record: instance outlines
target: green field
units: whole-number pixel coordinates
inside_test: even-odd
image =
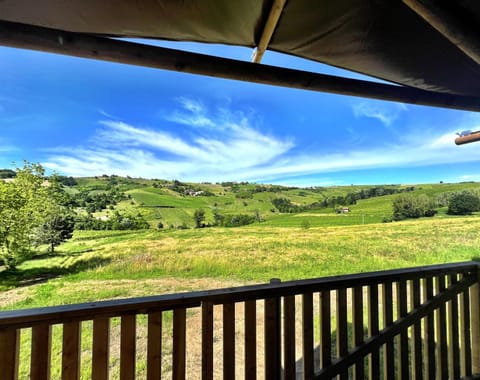
[[[77,185],[66,189],[70,192],[90,191],[94,194],[106,191],[113,185],[122,189],[128,197],[111,208],[95,214],[107,216],[115,211],[143,214],[153,228],[145,231],[76,231],[73,239],[59,247],[55,255],[48,255],[45,248],[40,248],[39,255],[21,264],[16,272],[0,272],[0,290],[9,291],[0,307],[11,308],[38,306],[137,295],[141,287],[147,294],[178,290],[157,285],[151,289],[146,285],[137,286],[135,281],[174,279],[190,279],[188,289],[199,289],[203,279],[215,279],[219,286],[227,279],[239,284],[247,282],[264,282],[273,277],[288,280],[345,273],[466,260],[479,255],[480,240],[476,233],[480,224],[480,218],[475,215],[467,217],[450,217],[441,208],[435,217],[403,222],[381,223],[392,216],[392,201],[397,195],[378,196],[360,200],[349,206],[350,213],[338,214],[334,208],[320,208],[297,213],[279,213],[272,204],[274,198],[287,198],[295,205],[307,205],[323,199],[369,189],[373,186],[351,186],[309,189],[268,187],[259,192],[252,192],[256,184],[187,184],[193,189],[208,192],[208,195],[188,196],[172,189],[173,182],[115,177],[77,178]],[[193,230],[193,213],[200,208],[206,210],[206,223],[212,223],[214,208],[226,215],[259,213],[263,221],[239,228],[213,227]],[[476,182],[455,184],[416,184],[414,194],[425,194],[432,198],[444,194],[467,189],[476,190],[480,187]],[[115,281],[133,281],[131,286],[115,287]],[[177,230],[180,225],[191,227],[185,230]],[[163,222],[164,228],[156,229],[158,222]],[[108,286],[97,285],[108,280]],[[70,288],[77,290],[71,294],[66,290]],[[76,288],[82,282],[82,292]],[[402,188],[391,185],[382,187]]]
[[[273,277],[288,280],[429,264],[463,261],[480,256],[480,218],[473,216],[462,218],[442,218],[382,224],[301,228],[268,226],[261,224],[239,228],[216,228],[158,231],[120,231],[76,232],[74,238],[62,246],[54,256],[45,255],[23,263],[15,273],[2,273],[1,285],[5,291],[2,308],[11,309],[80,302],[102,299],[172,292],[182,289],[199,289],[209,284],[266,282]]]

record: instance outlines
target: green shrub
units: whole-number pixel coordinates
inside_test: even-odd
[[[254,223],[256,219],[255,216],[251,215],[241,214],[236,214],[238,215],[229,216],[225,218],[224,225],[226,227],[237,227],[246,225]]]
[[[394,199],[393,204],[393,220],[402,220],[410,218],[417,218],[425,216],[434,216],[436,213],[432,202],[429,197],[423,194],[418,196],[411,194],[401,194]]]
[[[457,193],[452,196],[449,201],[447,213],[451,215],[468,215],[476,211],[480,211],[480,201],[479,197],[472,193],[468,191],[462,191],[464,192]]]

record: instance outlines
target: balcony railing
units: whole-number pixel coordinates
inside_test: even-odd
[[[184,379],[242,378],[249,379],[348,379],[441,379],[480,378],[480,320],[479,263],[469,262],[287,282],[273,281],[269,284],[216,290],[25,310],[0,313],[0,377],[5,380],[21,378],[40,379],[126,379],[145,378],[150,380],[163,378]]]

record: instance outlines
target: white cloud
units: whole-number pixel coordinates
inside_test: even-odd
[[[408,109],[406,105],[401,103],[390,103],[374,101],[364,101],[354,105],[353,110],[354,116],[358,118],[362,117],[366,117],[376,119],[386,126],[391,126],[393,122],[399,118],[400,114]]]
[[[16,146],[10,144],[4,140],[3,141],[0,137],[0,153],[5,154],[12,153],[20,151],[20,149]]]
[[[212,128],[216,126],[216,123],[210,118],[206,116],[207,108],[199,101],[191,99],[185,97],[181,97],[176,99],[182,108],[182,110],[177,110],[170,114],[164,115],[164,118],[169,121],[184,125],[190,126],[203,127],[208,127]]]
[[[110,119],[119,119],[118,117],[114,116],[111,114],[101,109],[98,109],[99,114],[101,114],[101,115]]]
[[[477,120],[472,119],[465,123],[448,128],[451,132],[435,133],[432,129],[417,127],[414,134],[402,135],[401,143],[354,150],[339,146],[337,153],[295,153],[293,140],[268,135],[253,127],[255,120],[243,113],[226,110],[218,111],[212,116],[203,105],[183,99],[181,103],[183,109],[192,110],[192,115],[202,112],[204,118],[216,128],[199,128],[194,124],[182,129],[182,134],[176,132],[137,126],[118,121],[101,121],[101,127],[92,138],[88,147],[60,148],[50,151],[50,155],[44,164],[46,168],[70,175],[78,176],[108,174],[140,176],[148,178],[176,178],[189,181],[222,181],[226,180],[273,181],[279,178],[294,177],[304,175],[366,169],[447,164],[480,161],[480,150],[476,144],[461,146],[454,145],[455,130],[476,129]]]
[[[181,137],[172,132],[139,127],[122,122],[109,120],[100,122],[101,127],[91,139],[89,147],[61,148],[49,150],[50,155],[44,164],[46,168],[71,175],[79,176],[108,173],[163,178],[178,178],[194,180],[205,180],[220,179],[226,176],[232,179],[240,172],[247,172],[256,167],[268,165],[289,151],[294,145],[290,139],[280,139],[263,133],[251,126],[251,121],[240,112],[235,113],[223,111],[216,117],[204,116],[210,125],[219,126],[215,130],[207,129],[189,129],[189,138]],[[181,105],[196,112],[202,108],[196,103],[189,103],[184,99]]]
[[[200,101],[184,97],[180,97],[176,99],[182,106],[185,109],[192,112],[193,113],[203,113],[206,111],[204,106]]]
[[[466,175],[461,175],[459,178],[463,181],[479,181],[480,179],[480,174],[468,174]]]

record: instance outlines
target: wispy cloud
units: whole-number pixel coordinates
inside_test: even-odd
[[[408,109],[406,105],[401,103],[390,103],[374,101],[363,101],[352,106],[354,116],[357,118],[364,117],[376,119],[386,126],[391,126],[394,121],[398,119],[402,112]]]
[[[176,110],[172,113],[164,115],[165,119],[172,122],[189,126],[204,127],[215,127],[216,125],[215,121],[211,117],[207,117],[207,109],[204,104],[197,100],[192,99],[184,97],[180,97],[175,100],[181,105],[182,109],[180,110]]]
[[[115,116],[110,113],[109,113],[102,109],[98,109],[98,113],[103,116],[109,119],[113,119],[118,120],[119,118]]]
[[[124,122],[108,120],[100,122],[101,127],[91,139],[89,147],[60,147],[49,151],[50,155],[44,164],[49,169],[72,175],[88,175],[106,173],[137,175],[148,177],[178,178],[196,180],[206,180],[228,176],[231,180],[238,172],[247,172],[257,167],[269,165],[287,153],[294,145],[292,140],[288,138],[280,139],[262,132],[252,127],[251,122],[242,112],[231,112],[224,109],[213,117],[198,103],[183,98],[180,103],[184,109],[192,110],[192,116],[196,117],[199,112],[203,113],[208,125],[216,126],[215,130],[190,128],[188,138],[179,136],[171,131],[136,126]],[[198,127],[195,123],[189,127]]]
[[[156,127],[147,128],[119,121],[108,120],[100,122],[100,127],[91,139],[89,146],[71,147],[61,147],[49,151],[49,157],[44,163],[45,167],[66,174],[79,176],[103,174],[131,175],[152,178],[175,178],[192,181],[220,181],[227,180],[274,181],[280,178],[293,178],[298,176],[366,169],[403,167],[473,162],[480,160],[480,151],[476,145],[454,146],[455,132],[461,129],[476,129],[477,120],[469,120],[467,124],[449,127],[450,131],[438,133],[432,129],[417,127],[399,142],[364,149],[339,146],[336,153],[326,153],[319,150],[313,153],[302,153],[290,138],[269,135],[254,127],[256,121],[242,112],[227,109],[210,111],[199,102],[182,98],[179,102],[181,108],[178,112],[189,112],[192,117],[204,116],[207,125],[216,128],[198,128],[198,123],[187,124],[181,133]]]
[[[20,148],[16,146],[11,144],[7,141],[4,139],[0,138],[0,153],[5,154],[12,153],[20,151]]]

